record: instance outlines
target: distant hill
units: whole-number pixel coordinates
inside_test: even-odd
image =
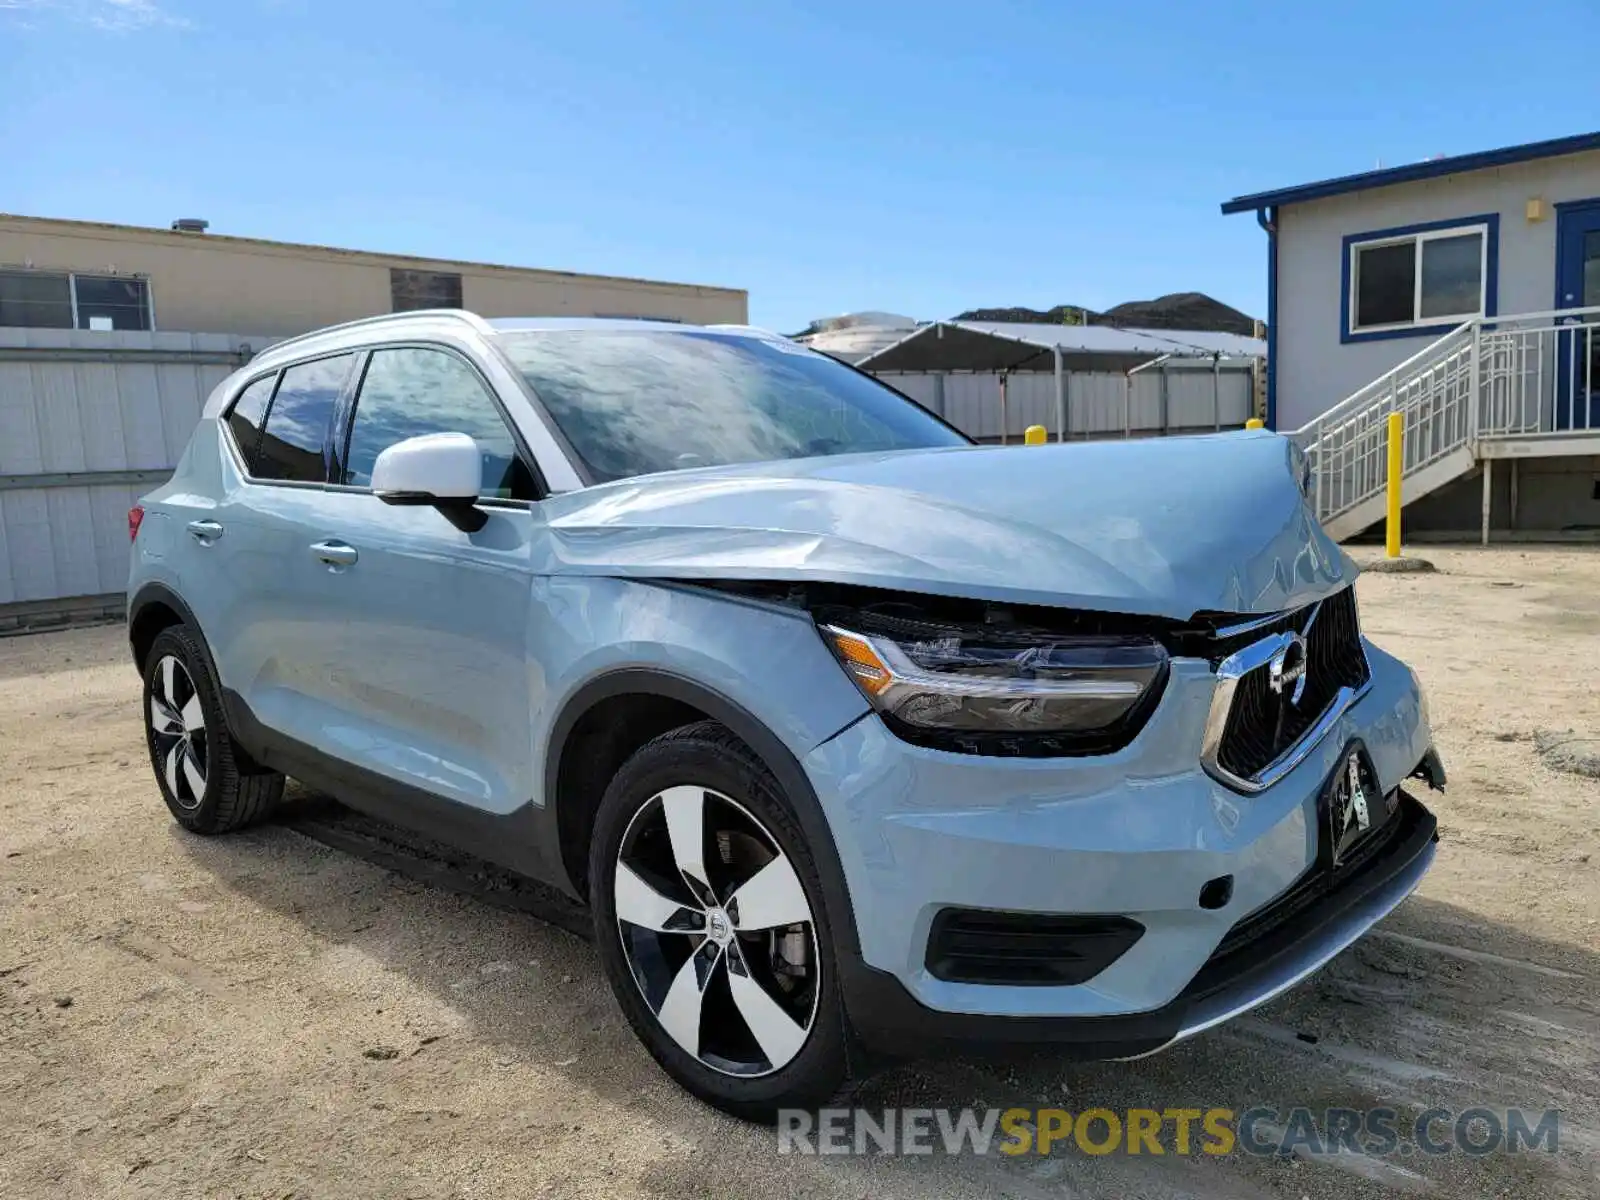
[[[1221,332],[1252,336],[1255,327],[1253,318],[1202,293],[1190,292],[1171,294],[1147,301],[1129,301],[1100,313],[1073,305],[1059,305],[1044,311],[1020,307],[981,308],[960,313],[957,320],[1061,324],[1080,324],[1080,314],[1087,313],[1087,324],[1159,329],[1174,329]]]

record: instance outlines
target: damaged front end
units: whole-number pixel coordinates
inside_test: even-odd
[[[714,581],[701,586],[808,612],[831,651],[891,731],[911,743],[970,754],[1004,757],[1069,757],[1112,753],[1130,744],[1160,702],[1175,659],[1201,659],[1217,679],[1201,757],[1207,771],[1238,792],[1258,791],[1285,775],[1364,692],[1372,676],[1359,628],[1353,587],[1284,614],[1242,621],[1234,614],[1199,614],[1187,620],[961,599],[832,584]],[[1295,677],[1286,683],[1282,671],[1286,659]]]

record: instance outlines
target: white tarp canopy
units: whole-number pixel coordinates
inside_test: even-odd
[[[962,321],[941,321],[922,327],[855,363],[867,371],[1049,371],[1061,367],[1077,370],[1124,370],[1165,355],[1180,358],[1264,358],[1267,348],[1264,340],[1210,331],[1158,330],[1098,326]]]

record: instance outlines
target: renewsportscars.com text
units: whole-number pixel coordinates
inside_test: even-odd
[[[1532,1150],[1558,1152],[1560,1113],[1474,1107],[1458,1111],[1441,1108],[1406,1115],[1392,1108],[1367,1109],[1255,1106],[1246,1108],[1084,1109],[1039,1108],[941,1109],[926,1108],[781,1110],[776,1127],[779,1153],[839,1155],[962,1154],[1040,1155],[1072,1151],[1092,1155],[1262,1155],[1356,1153],[1370,1156],[1519,1153]]]

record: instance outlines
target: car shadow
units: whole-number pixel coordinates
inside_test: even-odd
[[[1077,1063],[1045,1048],[1007,1059],[903,1064],[878,1073],[858,1088],[853,1101],[866,1107],[1022,1107],[1272,1110],[1388,1107],[1411,1119],[1429,1107],[1506,1109],[1563,1110],[1561,1152],[1373,1160],[1313,1155],[1308,1168],[1384,1192],[1413,1190],[1407,1179],[1443,1184],[1453,1194],[1591,1195],[1600,1151],[1600,952],[1544,939],[1449,903],[1413,896],[1378,928],[1310,979],[1251,1014],[1148,1059],[1116,1063]],[[225,886],[304,927],[332,969],[357,959],[396,973],[455,1013],[472,1040],[507,1058],[566,1072],[573,1092],[645,1112],[661,1126],[698,1139],[739,1128],[684,1095],[664,1077],[627,1027],[585,936],[587,911],[553,890],[352,813],[323,798],[309,797],[287,806],[279,822],[227,840],[179,837],[187,853]],[[1056,1179],[1080,1191],[1148,1187],[1151,1195],[1209,1194],[1190,1178],[1209,1165],[1171,1156],[1161,1162],[1076,1156]],[[1267,1155],[1227,1160],[1265,1194],[1302,1194],[1305,1162]],[[886,1169],[923,1171],[927,1160],[906,1158]],[[1010,1161],[993,1169],[1025,1170]]]

